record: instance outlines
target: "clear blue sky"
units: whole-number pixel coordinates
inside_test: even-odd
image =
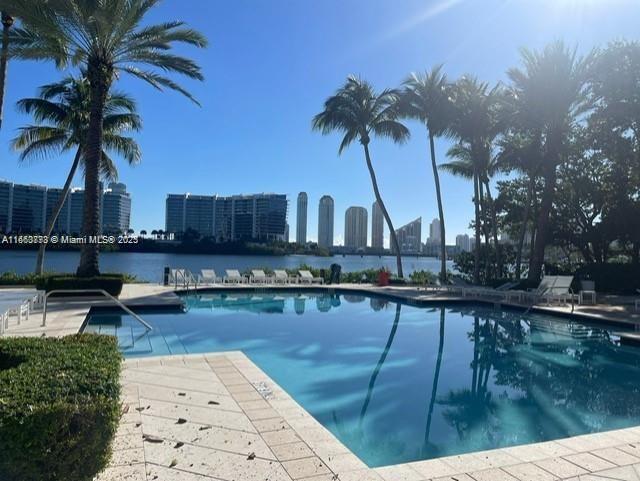
[[[348,74],[355,73],[368,79],[378,88],[398,86],[407,74],[442,62],[452,78],[468,72],[492,82],[504,79],[505,69],[518,64],[518,47],[538,48],[558,38],[585,49],[618,38],[637,39],[640,34],[640,1],[631,0],[167,0],[150,16],[151,21],[182,19],[206,34],[211,44],[207,51],[185,50],[202,64],[206,78],[204,83],[185,82],[204,105],[200,109],[175,93],[160,93],[138,81],[124,78],[118,86],[137,97],[145,128],[138,136],[144,154],[142,164],[132,169],[120,163],[121,179],[133,194],[132,228],[150,230],[164,227],[164,201],[167,193],[227,194],[261,192],[287,193],[290,200],[289,222],[295,235],[295,198],[301,189],[309,193],[309,239],[317,238],[317,202],[324,193],[334,196],[336,209],[336,240],[342,241],[345,209],[352,204],[371,208],[373,194],[359,144],[337,157],[338,135],[325,137],[310,131],[311,117],[321,109],[324,99],[340,86]],[[371,150],[384,198],[397,227],[422,215],[424,233],[437,212],[424,130],[413,124],[410,144],[399,147],[384,141],[374,141]],[[70,163],[69,155],[18,167],[17,158],[7,147],[17,128],[30,120],[15,113],[15,100],[35,93],[37,86],[57,79],[64,74],[45,64],[13,62],[9,67],[5,119],[0,138],[1,177],[18,182],[62,185]],[[444,174],[442,179],[448,242],[453,242],[456,234],[466,232],[472,213],[471,184]],[[438,144],[439,160],[444,162],[445,140]]]

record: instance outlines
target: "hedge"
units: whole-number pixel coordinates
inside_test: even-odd
[[[125,280],[124,276],[117,274],[104,274],[96,277],[84,278],[68,275],[63,275],[59,276],[53,275],[40,278],[36,285],[37,288],[49,292],[53,290],[78,290],[101,289],[116,297],[120,295]]]
[[[121,357],[114,337],[83,334],[60,338],[24,338],[0,339],[0,481],[89,481],[105,468],[110,457],[110,445],[116,431],[120,415],[120,389],[119,378]]]
[[[610,293],[632,295],[637,294],[636,290],[640,288],[640,265],[636,264],[608,263],[603,264],[595,264],[585,265],[579,268],[575,274],[576,278],[584,280],[591,280],[595,281],[596,291],[604,293]]]

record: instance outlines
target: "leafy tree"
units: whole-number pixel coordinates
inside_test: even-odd
[[[550,218],[556,191],[557,175],[557,167],[567,159],[567,136],[587,106],[587,98],[586,91],[589,67],[592,61],[592,54],[585,57],[578,56],[576,50],[568,48],[563,42],[554,42],[538,52],[525,49],[521,49],[522,68],[513,68],[508,71],[513,99],[514,115],[518,120],[518,124],[532,134],[540,133],[542,142],[538,158],[541,174],[544,180],[544,186],[537,219],[535,243],[529,271],[529,280],[539,280],[543,267],[545,249],[550,240]]]
[[[128,74],[145,81],[155,88],[175,90],[196,101],[185,89],[162,73],[177,73],[196,80],[203,80],[200,67],[190,59],[171,53],[174,44],[185,44],[202,48],[208,43],[200,33],[185,27],[183,22],[172,21],[154,25],[142,25],[159,0],[111,0],[107,2],[88,0],[54,0],[35,2],[31,0],[0,0],[0,9],[10,11],[21,20],[21,27],[13,29],[10,49],[13,57],[36,60],[52,60],[61,67],[71,64],[80,66],[85,72],[90,88],[90,111],[85,159],[85,182],[83,235],[96,235],[99,231],[99,171],[104,141],[103,119],[105,115],[106,103],[114,83],[121,74]],[[83,246],[80,263],[77,272],[79,276],[93,276],[99,274],[99,245],[90,243]]]
[[[6,86],[6,77],[9,58],[10,30],[14,23],[14,19],[7,11],[3,10],[0,14],[2,26],[3,26],[2,37],[2,43],[0,49],[0,129],[2,125],[4,101]]]
[[[438,65],[430,71],[421,74],[413,73],[405,80],[401,100],[401,111],[404,116],[416,119],[425,125],[428,135],[430,155],[436,193],[439,216],[441,236],[441,249],[440,256],[441,260],[440,279],[444,281],[447,276],[446,259],[447,261],[444,212],[442,201],[438,169],[436,159],[434,138],[448,134],[453,110],[450,97],[450,86],[445,75],[442,71],[442,65]]]
[[[501,128],[498,115],[498,103],[500,92],[499,87],[489,88],[489,84],[483,83],[472,77],[464,77],[457,81],[453,90],[453,97],[454,113],[451,124],[451,130],[453,135],[459,142],[448,151],[448,157],[452,157],[457,160],[442,166],[453,174],[472,179],[474,185],[475,229],[475,245],[474,254],[476,262],[473,279],[474,283],[480,283],[480,242],[482,220],[481,209],[484,192],[492,158],[493,143]]]
[[[35,159],[47,158],[60,153],[75,149],[75,156],[60,197],[49,219],[44,234],[50,237],[58,217],[68,196],[78,166],[82,165],[86,173],[89,119],[91,107],[89,81],[85,78],[68,77],[59,82],[41,87],[38,97],[22,99],[17,104],[18,110],[33,117],[36,123],[21,128],[19,134],[12,142],[12,147],[20,153],[19,161],[25,162]],[[117,169],[109,153],[114,153],[123,158],[131,165],[137,164],[141,157],[139,146],[134,139],[122,135],[127,131],[138,131],[141,127],[141,120],[137,114],[134,100],[124,93],[113,91],[106,99],[103,120],[103,149],[100,160],[99,171],[102,177],[109,180],[117,180]],[[42,243],[39,248],[35,272],[41,275],[44,267],[44,256],[46,244]]]
[[[401,253],[393,223],[381,196],[375,172],[372,163],[369,148],[372,135],[389,138],[398,143],[404,143],[409,137],[409,130],[398,121],[398,93],[394,90],[385,90],[377,95],[370,83],[356,77],[350,76],[344,85],[332,96],[325,101],[324,110],[313,118],[313,129],[319,131],[325,135],[335,131],[345,133],[338,151],[340,155],[353,141],[358,140],[363,147],[366,163],[370,176],[376,200],[382,212],[390,232],[391,246],[397,258],[397,270],[399,278],[403,276]]]

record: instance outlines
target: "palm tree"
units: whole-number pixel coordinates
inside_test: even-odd
[[[339,147],[339,155],[354,141],[358,140],[362,145],[376,200],[382,212],[390,232],[391,246],[396,255],[398,276],[403,277],[401,253],[394,227],[388,212],[380,194],[375,172],[372,163],[369,150],[371,135],[375,135],[392,139],[395,143],[404,143],[409,137],[409,130],[398,121],[398,93],[394,90],[385,90],[379,94],[375,92],[370,83],[354,76],[349,76],[344,86],[338,89],[336,93],[325,101],[324,111],[316,115],[313,120],[313,129],[317,130],[326,135],[334,131],[343,132],[344,136]]]
[[[416,119],[423,123],[426,127],[428,135],[431,161],[434,179],[439,216],[441,235],[441,267],[440,278],[443,282],[447,277],[445,225],[439,177],[435,153],[435,138],[447,134],[450,123],[452,110],[448,81],[445,74],[441,72],[443,65],[438,65],[429,72],[421,74],[412,73],[405,81],[401,102],[402,113],[408,117]]]
[[[68,196],[74,176],[79,165],[86,166],[86,157],[90,111],[90,85],[86,78],[68,77],[59,82],[41,87],[38,97],[24,99],[18,102],[18,109],[22,112],[33,116],[36,124],[21,128],[19,135],[11,142],[14,149],[21,152],[19,160],[23,162],[35,159],[48,157],[53,154],[75,149],[75,156],[60,197],[48,221],[45,232],[47,238],[51,235],[60,212]],[[117,169],[108,152],[112,152],[122,157],[131,165],[137,164],[141,156],[138,144],[131,138],[122,136],[123,132],[130,130],[138,131],[141,127],[141,120],[135,112],[135,102],[125,94],[113,91],[106,99],[103,121],[103,148],[99,170],[102,176],[108,180],[117,180]],[[46,244],[42,243],[39,249],[36,264],[36,274],[42,274],[44,266],[44,256]]]
[[[521,133],[516,129],[511,135],[507,135],[501,140],[500,144],[499,163],[507,168],[519,171],[526,180],[526,195],[518,239],[515,266],[515,279],[520,281],[522,273],[522,261],[525,239],[528,226],[530,222],[531,212],[533,206],[535,186],[538,175],[539,164],[537,162],[540,149],[541,137],[539,133],[531,135]]]
[[[539,52],[521,49],[522,68],[513,68],[508,71],[515,103],[515,114],[521,125],[526,125],[531,132],[541,132],[543,141],[539,155],[540,170],[544,183],[536,224],[536,234],[528,279],[539,280],[544,262],[544,255],[550,232],[550,216],[555,195],[556,186],[557,168],[566,157],[568,134],[577,120],[584,111],[588,97],[586,92],[589,66],[594,55],[579,57],[575,49],[569,49],[563,42],[559,41],[549,45]]]
[[[3,26],[2,35],[2,44],[0,48],[0,127],[1,129],[3,118],[3,111],[5,92],[6,78],[9,56],[10,30],[14,23],[13,17],[3,10],[0,14],[2,26]]]
[[[183,22],[172,21],[154,25],[143,25],[147,15],[160,0],[114,0],[97,2],[93,0],[51,0],[34,4],[33,0],[0,0],[0,8],[13,12],[22,22],[21,28],[14,28],[11,47],[12,57],[37,60],[52,59],[60,67],[70,63],[81,67],[86,73],[90,88],[90,112],[85,153],[85,185],[83,231],[84,236],[96,236],[99,231],[99,171],[104,141],[103,121],[108,97],[114,83],[121,73],[126,73],[145,81],[159,90],[167,88],[179,92],[195,102],[194,98],[182,87],[166,76],[163,72],[182,74],[192,79],[203,80],[200,67],[190,59],[171,53],[171,49],[178,43],[199,47],[206,47],[207,41],[200,33],[185,27]],[[77,275],[87,277],[99,274],[99,244],[87,243],[83,247]]]
[[[492,157],[493,142],[500,131],[501,125],[498,120],[497,109],[500,91],[499,87],[489,88],[488,84],[484,83],[473,77],[464,77],[456,82],[452,91],[454,111],[450,128],[453,136],[458,140],[458,144],[449,151],[448,155],[456,157],[463,156],[462,161],[471,166],[470,174],[474,184],[475,230],[475,252],[474,283],[480,283],[480,240],[482,193],[486,184],[485,180]],[[456,165],[449,164],[446,169],[451,171]]]

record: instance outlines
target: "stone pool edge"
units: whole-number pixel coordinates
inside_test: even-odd
[[[308,449],[306,457],[280,460],[278,456],[273,456],[284,468],[291,479],[309,481],[399,481],[456,480],[460,481],[541,480],[570,479],[589,474],[600,475],[615,479],[629,469],[640,471],[640,427],[635,427],[583,435],[551,441],[529,444],[375,468],[369,468],[354,454],[241,351],[230,351],[199,354],[160,356],[145,358],[133,358],[123,361],[124,369],[141,370],[143,376],[139,381],[123,380],[123,390],[130,395],[136,382],[144,382],[144,367],[157,365],[178,366],[205,362],[220,366],[213,368],[216,377],[211,376],[211,383],[221,382],[236,400],[244,413],[259,433],[269,425],[275,426],[265,439],[267,446],[280,452],[289,448]],[[246,390],[237,388],[248,383],[261,396],[259,400],[244,402]],[[222,364],[222,360],[229,361],[230,365]],[[106,480],[126,478],[104,478]]]

